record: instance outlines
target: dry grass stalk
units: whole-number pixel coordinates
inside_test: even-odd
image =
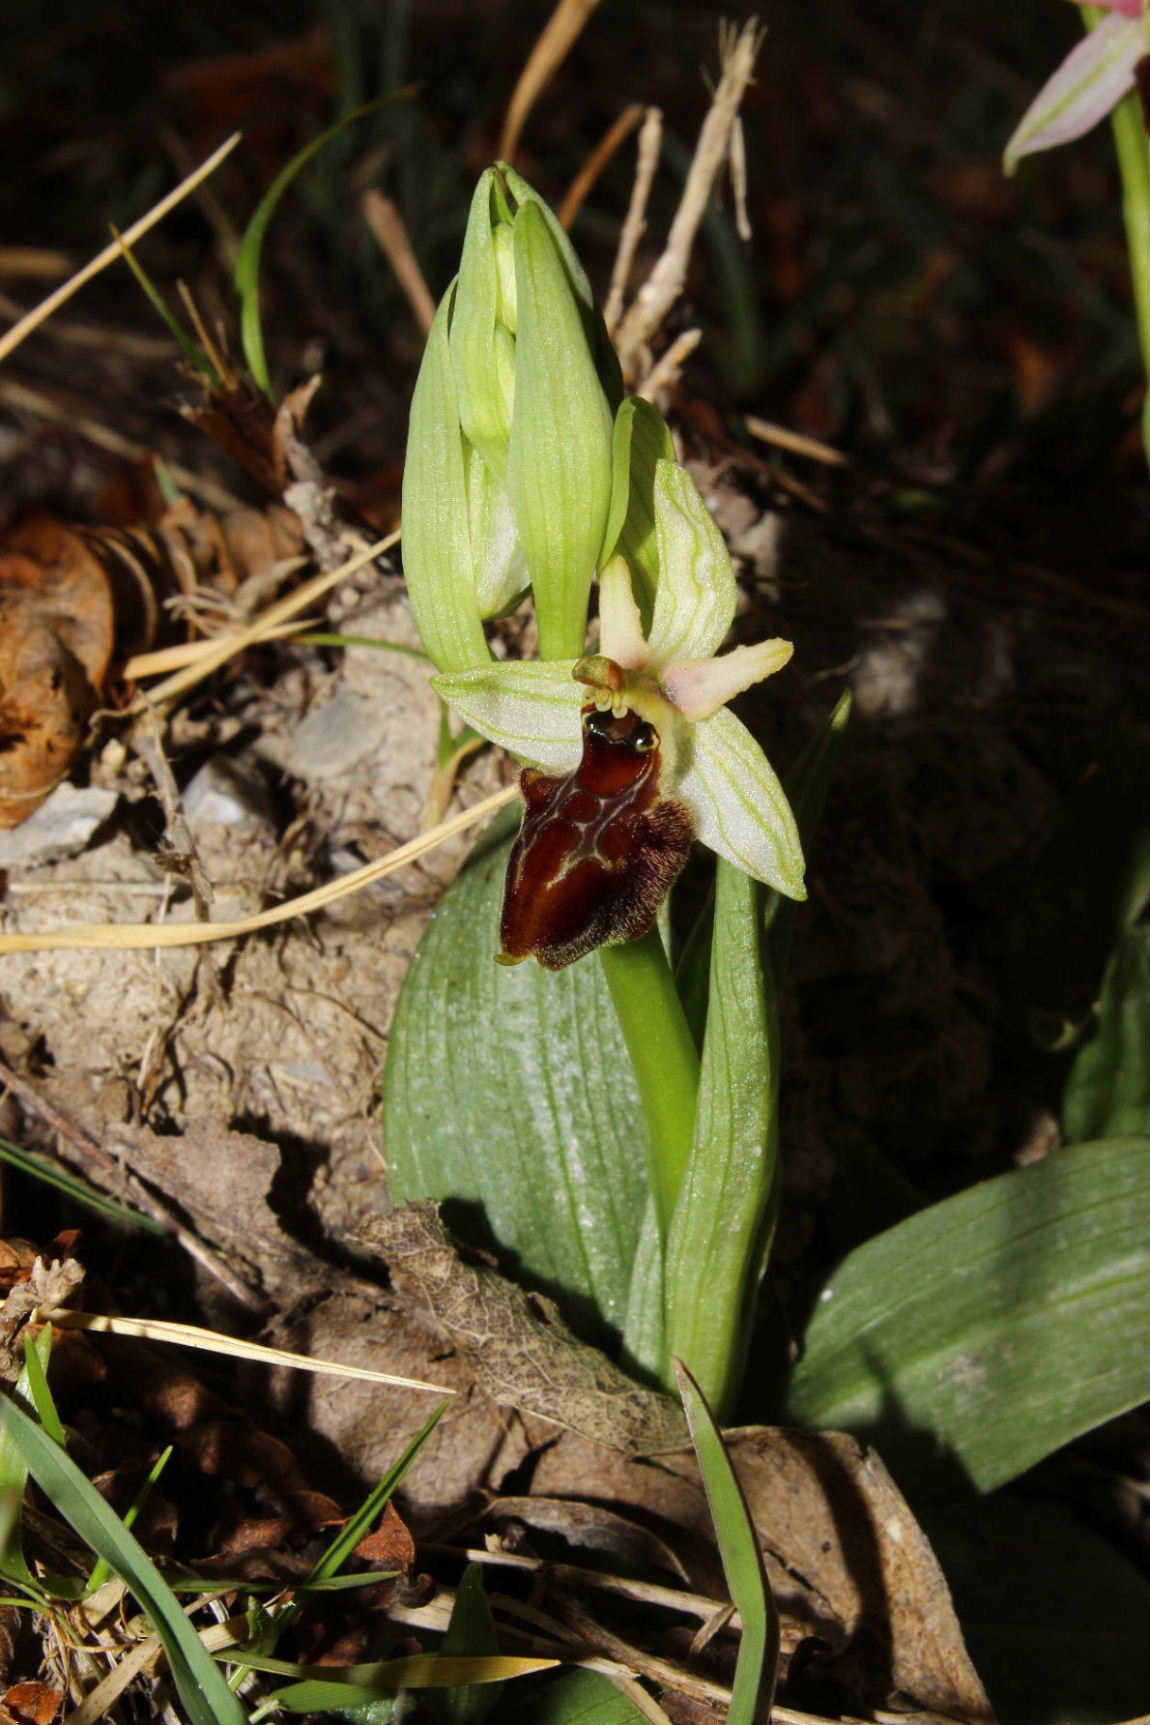
[[[638,144],[636,171],[628,210],[621,233],[604,314],[608,332],[613,336],[622,314],[624,297],[636,250],[646,228],[646,208],[661,149],[663,117],[659,108],[649,107],[646,112]]]
[[[520,76],[508,106],[498,150],[499,159],[512,163],[527,119],[536,102],[580,35],[599,0],[560,0],[542,32]]]
[[[411,245],[403,219],[395,202],[374,188],[370,188],[362,194],[360,201],[361,212],[378,245],[390,264],[423,334],[428,335],[435,312],[435,303]]]
[[[557,213],[561,226],[569,231],[581,207],[606,166],[641,121],[645,111],[640,104],[630,104],[618,117],[599,142],[570,186]]]
[[[625,377],[641,374],[641,356],[682,291],[692,248],[713,187],[729,158],[734,127],[765,33],[754,18],[748,21],[736,37],[725,32],[721,40],[723,67],[698,142],[665,249],[623,318],[616,341]]]
[[[382,857],[312,891],[243,919],[230,922],[156,925],[100,924],[26,934],[0,934],[0,955],[19,952],[81,948],[118,951],[203,945],[217,940],[232,939],[306,915],[383,878],[414,861],[471,826],[485,820],[519,795],[518,786],[511,784]]]
[[[744,421],[747,431],[759,440],[793,453],[805,456],[829,466],[849,466],[849,458],[840,451],[818,440],[753,415],[746,415]]]
[[[0,338],[0,361],[4,358],[83,286],[121,255],[121,244],[131,246],[161,220],[215,170],[240,141],[241,133],[233,134],[203,163],[125,232],[121,239],[112,242],[92,260],[38,305]]]

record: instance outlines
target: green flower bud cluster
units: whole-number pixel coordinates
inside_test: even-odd
[[[473,198],[459,274],[448,290],[434,319],[413,400],[403,492],[404,564],[416,621],[428,652],[441,671],[461,671],[489,660],[482,622],[508,611],[532,588],[543,657],[573,656],[582,651],[591,582],[604,559],[612,490],[614,413],[623,393],[618,365],[591,289],[568,238],[549,208],[514,170],[501,164],[483,174]]]

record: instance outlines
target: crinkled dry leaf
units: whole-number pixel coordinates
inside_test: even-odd
[[[489,1269],[460,1259],[431,1201],[421,1201],[370,1222],[359,1236],[359,1243],[386,1260],[393,1289],[412,1304],[468,1364],[478,1386],[500,1406],[513,1407],[578,1432],[624,1454],[637,1455],[681,1446],[686,1431],[679,1407],[666,1397],[637,1385],[601,1353],[578,1340],[564,1324],[552,1302],[527,1293]]]
[[[16,826],[35,810],[68,773],[100,695],[113,650],[113,601],[107,577],[81,537],[46,515],[29,518],[9,535],[0,555],[0,829]]]
[[[989,1725],[995,1716],[966,1650],[945,1579],[929,1544],[878,1455],[847,1435],[750,1426],[727,1433],[729,1449],[762,1543],[784,1627],[784,1644],[806,1634],[826,1643],[829,1651],[823,1671],[855,1692],[860,1706],[914,1703],[919,1709],[976,1725]],[[700,1591],[721,1595],[722,1585],[710,1546],[709,1517],[693,1453],[663,1455],[639,1465],[566,1434],[538,1458],[532,1489],[550,1497],[591,1495],[624,1514],[653,1516],[666,1539],[668,1525]]]

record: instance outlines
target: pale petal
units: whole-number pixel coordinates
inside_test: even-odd
[[[643,670],[648,663],[650,652],[643,634],[640,612],[634,597],[629,569],[624,559],[617,556],[611,558],[599,574],[600,649],[602,654],[627,670]]]
[[[805,899],[802,851],[795,820],[782,786],[757,743],[738,719],[725,707],[712,717],[689,728],[689,740],[677,762],[676,781],[670,793],[681,798],[695,815],[699,840],[738,867],[791,899]]]
[[[771,639],[760,643],[737,647],[719,658],[687,660],[670,666],[663,675],[662,685],[669,698],[682,715],[691,722],[708,719],[738,694],[782,668],[793,655],[793,643],[780,639]]]
[[[470,727],[526,762],[555,773],[572,771],[581,758],[580,708],[586,694],[572,676],[574,660],[501,664],[433,677],[432,687]]]
[[[658,550],[659,576],[649,642],[655,662],[663,666],[689,658],[706,658],[714,654],[730,628],[736,606],[736,583],[727,547],[716,524],[688,473],[674,462],[662,460],[657,463],[653,500]]]
[[[1032,102],[1005,148],[1003,160],[1004,172],[1012,174],[1020,157],[1059,145],[1083,135],[1108,113],[1133,85],[1136,64],[1147,52],[1146,25],[1140,17],[1123,16],[1120,11],[1112,11],[1072,49]]]

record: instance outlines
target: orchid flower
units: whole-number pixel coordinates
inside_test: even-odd
[[[475,730],[544,774],[577,775],[586,743],[586,722],[593,713],[632,714],[650,731],[645,747],[659,749],[657,796],[684,808],[692,834],[745,873],[796,900],[805,896],[801,847],[790,805],[761,748],[726,705],[733,697],[781,668],[792,655],[791,643],[773,639],[715,656],[734,619],[737,586],[725,542],[688,474],[673,460],[656,463],[652,496],[658,575],[649,634],[645,634],[628,563],[622,555],[612,556],[599,574],[599,652],[576,659],[488,664],[434,678],[436,691]],[[616,935],[597,935],[591,945],[644,933],[631,917]],[[658,870],[658,887],[643,919],[649,927],[668,883]],[[538,771],[523,775],[529,810],[539,798]]]
[[[1107,13],[1068,54],[1033,101],[1009,140],[1004,153],[1004,170],[1011,175],[1022,157],[1081,137],[1103,118],[1135,84],[1137,66],[1150,52],[1150,14],[1146,0],[1094,0],[1097,7]]]

